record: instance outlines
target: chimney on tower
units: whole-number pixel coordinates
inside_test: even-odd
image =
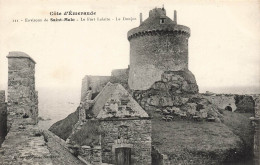
[[[142,22],[142,13],[140,13],[140,25]]]
[[[177,12],[178,11],[174,10],[174,21],[177,25]]]

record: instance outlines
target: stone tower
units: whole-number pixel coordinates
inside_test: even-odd
[[[35,88],[35,66],[36,62],[32,58],[26,54],[22,52],[9,52],[8,57],[7,55],[8,61],[8,99],[7,97],[8,105],[8,128],[10,128],[11,124],[15,118],[32,118],[36,124],[37,123],[38,111],[38,94]]]
[[[163,8],[156,8],[149,11],[149,16],[144,22],[140,21],[141,23],[139,27],[129,30],[127,36],[130,43],[130,65],[129,78],[128,82],[130,89],[137,90],[146,90],[150,88],[155,81],[161,80],[161,75],[166,71],[182,71],[192,73],[188,71],[188,40],[190,36],[190,31],[189,27],[177,24],[177,14],[175,10],[174,15],[174,20],[172,20],[166,16],[166,10]],[[190,81],[196,82],[193,75],[191,75],[194,79]]]

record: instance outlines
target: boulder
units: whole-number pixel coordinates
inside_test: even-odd
[[[179,106],[183,104],[182,102],[182,98],[179,96],[173,96],[172,98],[173,104],[173,106]]]
[[[159,105],[163,107],[168,106],[173,106],[173,101],[171,97],[161,97],[159,101]]]

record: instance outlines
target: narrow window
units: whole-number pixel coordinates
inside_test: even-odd
[[[165,18],[161,18],[160,20],[160,24],[164,24],[165,22]]]

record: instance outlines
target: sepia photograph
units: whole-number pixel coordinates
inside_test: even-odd
[[[138,1],[120,0],[0,0],[0,165],[260,165],[260,40],[260,0],[197,0],[142,0]]]

